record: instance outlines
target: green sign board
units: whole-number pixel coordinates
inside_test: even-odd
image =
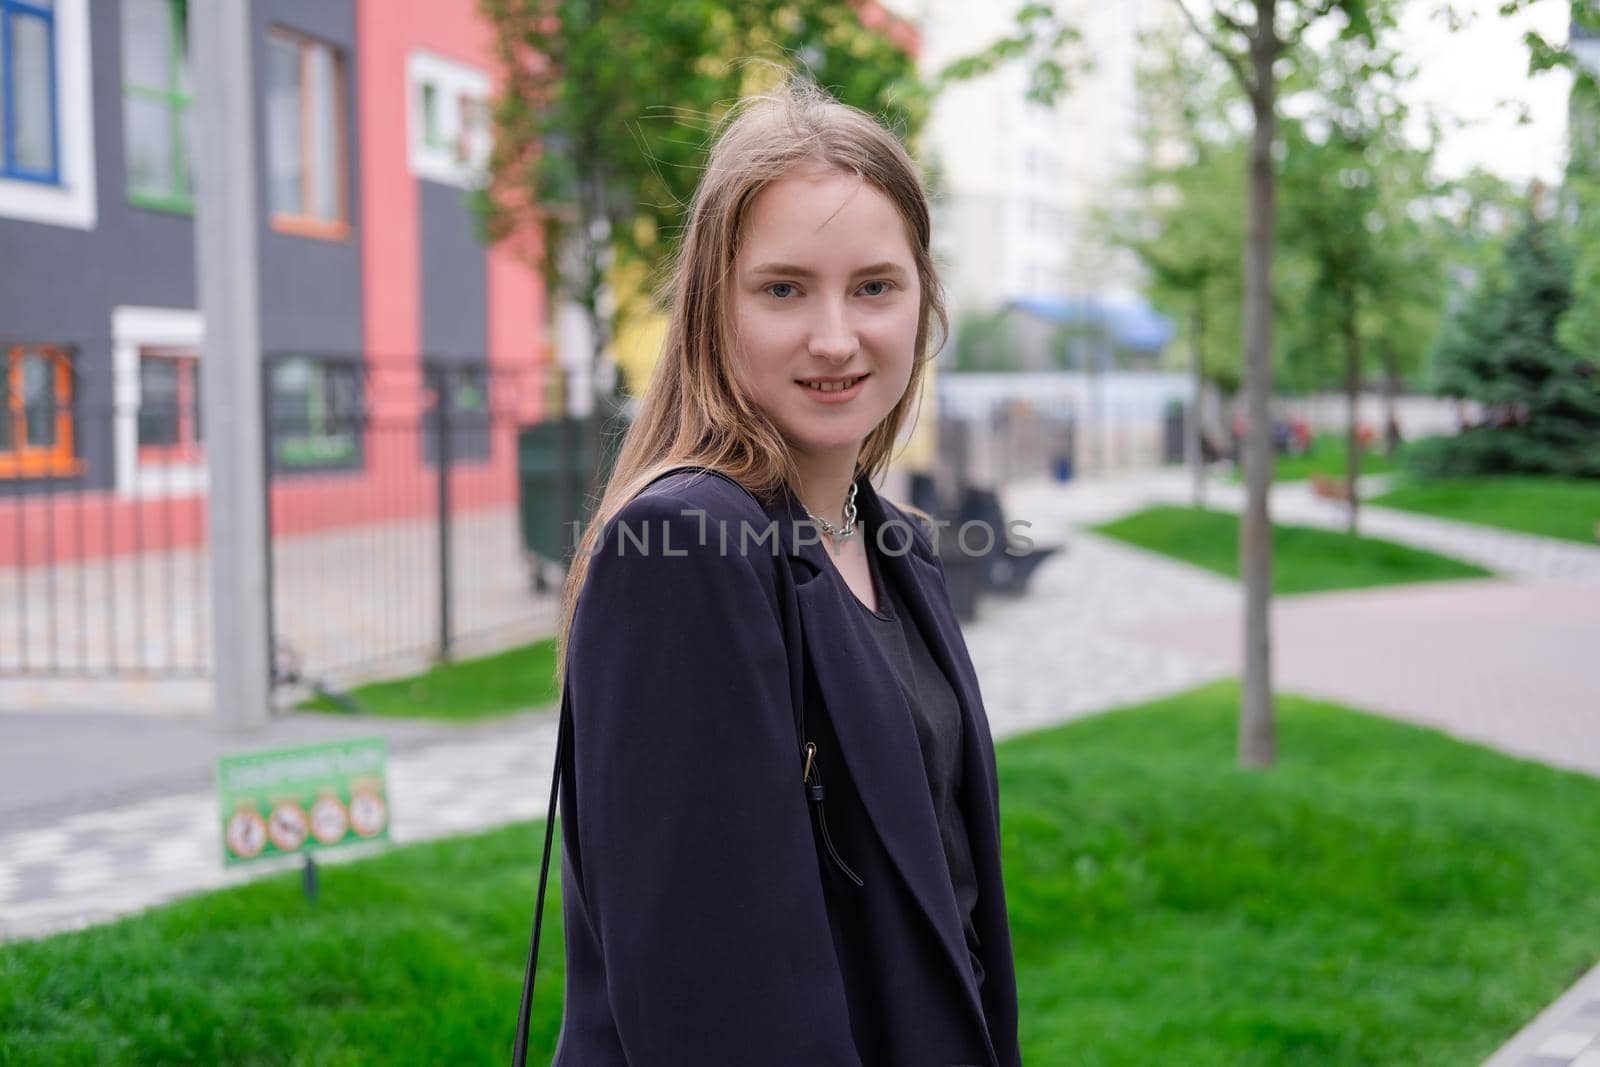
[[[218,766],[219,799],[225,864],[230,866],[276,856],[290,855],[389,838],[390,811],[386,785],[386,741],[381,737],[222,757]]]

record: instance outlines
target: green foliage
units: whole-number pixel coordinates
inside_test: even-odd
[[[932,88],[935,93],[952,83],[974,79],[1012,62],[1023,61],[1027,72],[1026,99],[1049,106],[1067,89],[1074,74],[1086,71],[1093,66],[1086,56],[1068,56],[1069,47],[1081,43],[1081,32],[1057,12],[1052,2],[1028,2],[1017,11],[1015,29],[980,51],[950,61],[935,77]]]
[[[1443,225],[1438,215],[1438,191],[1431,176],[1431,148],[1411,145],[1401,131],[1408,115],[1401,92],[1413,73],[1393,50],[1358,39],[1336,41],[1316,57],[1304,57],[1290,82],[1313,100],[1305,117],[1283,121],[1285,152],[1280,185],[1282,253],[1303,258],[1304,289],[1286,316],[1282,382],[1291,389],[1323,389],[1346,380],[1353,359],[1361,382],[1369,352],[1379,352],[1395,378],[1417,373],[1440,321],[1444,298],[1444,262],[1440,253]]]
[[[1583,358],[1592,366],[1600,366],[1600,160],[1594,171],[1570,175],[1568,183],[1568,194],[1572,205],[1571,240],[1573,249],[1572,304],[1558,324],[1557,338],[1567,349]]]
[[[1140,110],[1145,114],[1143,162],[1127,178],[1140,195],[1131,209],[1100,218],[1101,238],[1133,252],[1147,270],[1149,301],[1178,322],[1186,343],[1167,349],[1168,360],[1187,365],[1198,346],[1205,376],[1228,392],[1237,390],[1242,346],[1242,256],[1247,144],[1231,119],[1241,101],[1237,84],[1191,48],[1189,36],[1158,33],[1147,41],[1147,61],[1139,71]]]
[[[1485,576],[1489,572],[1459,561],[1390,542],[1313,528],[1273,525],[1273,594],[1284,595]],[[1231,577],[1239,576],[1239,518],[1233,514],[1187,507],[1155,506],[1096,528],[1104,534]]]
[[[1020,360],[1011,339],[1007,314],[1003,310],[991,312],[968,312],[961,315],[956,322],[954,342],[954,370],[960,372],[992,372],[1021,370]]]
[[[1553,69],[1561,69],[1571,72],[1578,83],[1600,88],[1600,72],[1589,69],[1580,61],[1568,42],[1554,42],[1536,30],[1529,30],[1524,33],[1523,41],[1528,50],[1528,74],[1534,75]],[[1595,0],[1564,0],[1569,10],[1568,25],[1581,25],[1593,32],[1600,32],[1600,3]],[[1499,0],[1498,13],[1507,17],[1521,13],[1536,3],[1544,4],[1546,0]],[[1446,5],[1446,9],[1453,9],[1455,5]]]
[[[1407,453],[1408,467],[1423,478],[1505,473],[1538,473],[1600,478],[1600,377],[1594,357],[1583,358],[1562,345],[1556,328],[1573,303],[1570,255],[1551,222],[1541,217],[1535,204],[1526,211],[1522,223],[1507,242],[1499,268],[1484,275],[1449,323],[1436,354],[1434,370],[1438,392],[1479,402],[1485,411],[1484,423],[1453,437],[1436,439]]]
[[[1373,7],[1364,15],[1372,40],[1359,31],[1340,38],[1316,56],[1303,48],[1283,80],[1283,94],[1296,98],[1299,119],[1282,119],[1278,196],[1279,238],[1274,253],[1274,377],[1284,391],[1321,390],[1343,384],[1346,322],[1356,330],[1360,349],[1380,355],[1399,378],[1418,373],[1440,319],[1443,302],[1445,227],[1439,218],[1428,150],[1409,146],[1397,133],[1404,111],[1398,90],[1409,75],[1397,57],[1383,48],[1380,32],[1391,24],[1387,7]],[[1237,82],[1196,52],[1192,39],[1157,36],[1150,43],[1154,61],[1141,72],[1141,101],[1149,122],[1147,162],[1129,178],[1144,193],[1138,209],[1112,221],[1106,236],[1136,252],[1150,274],[1152,302],[1183,324],[1189,342],[1173,352],[1186,364],[1197,337],[1207,378],[1226,387],[1241,377],[1244,223],[1249,134],[1238,125],[1243,100]]]
[[[1364,1067],[1375,1064],[1441,1067],[1480,1062],[1600,956],[1600,861],[1591,828],[1600,822],[1600,784],[1403,724],[1304,699],[1280,698],[1283,759],[1270,775],[1235,768],[1237,686],[1223,684],[1012,738],[997,745],[1007,899],[1015,948],[1024,1062],[1114,1065],[1169,1063],[1211,1067]],[[0,1065],[200,1064],[461,1065],[507,1062],[544,827],[528,822],[490,833],[395,849],[376,859],[324,867],[318,904],[303,901],[295,873],[209,893],[112,924],[38,941],[0,944]],[[549,1062],[562,1019],[561,879],[552,870],[534,1010],[532,1063]]]

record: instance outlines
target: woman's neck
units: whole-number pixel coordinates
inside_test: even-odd
[[[827,462],[819,462],[802,457],[796,457],[800,483],[793,487],[796,494],[812,515],[838,525],[843,524],[845,504],[855,475],[855,460],[853,456],[842,462],[831,457]]]

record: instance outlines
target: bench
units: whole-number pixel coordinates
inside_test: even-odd
[[[946,528],[940,550],[945,551],[945,541],[957,554],[962,551],[959,533],[962,526],[970,521],[985,524],[994,533],[989,551],[981,557],[983,586],[986,590],[1007,595],[1023,594],[1040,564],[1062,549],[1059,545],[1036,546],[1021,553],[1007,552],[1013,538],[1003,508],[996,493],[992,489],[969,487],[963,491],[962,502],[953,526]],[[967,540],[982,543],[992,540],[987,534],[974,532]]]

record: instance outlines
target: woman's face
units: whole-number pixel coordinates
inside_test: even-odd
[[[853,465],[862,443],[904,396],[913,367],[921,301],[920,282],[904,222],[888,196],[855,175],[814,168],[794,171],[766,186],[750,204],[733,276],[731,306],[736,338],[736,364],[743,384],[796,451],[815,461],[834,456]]]

